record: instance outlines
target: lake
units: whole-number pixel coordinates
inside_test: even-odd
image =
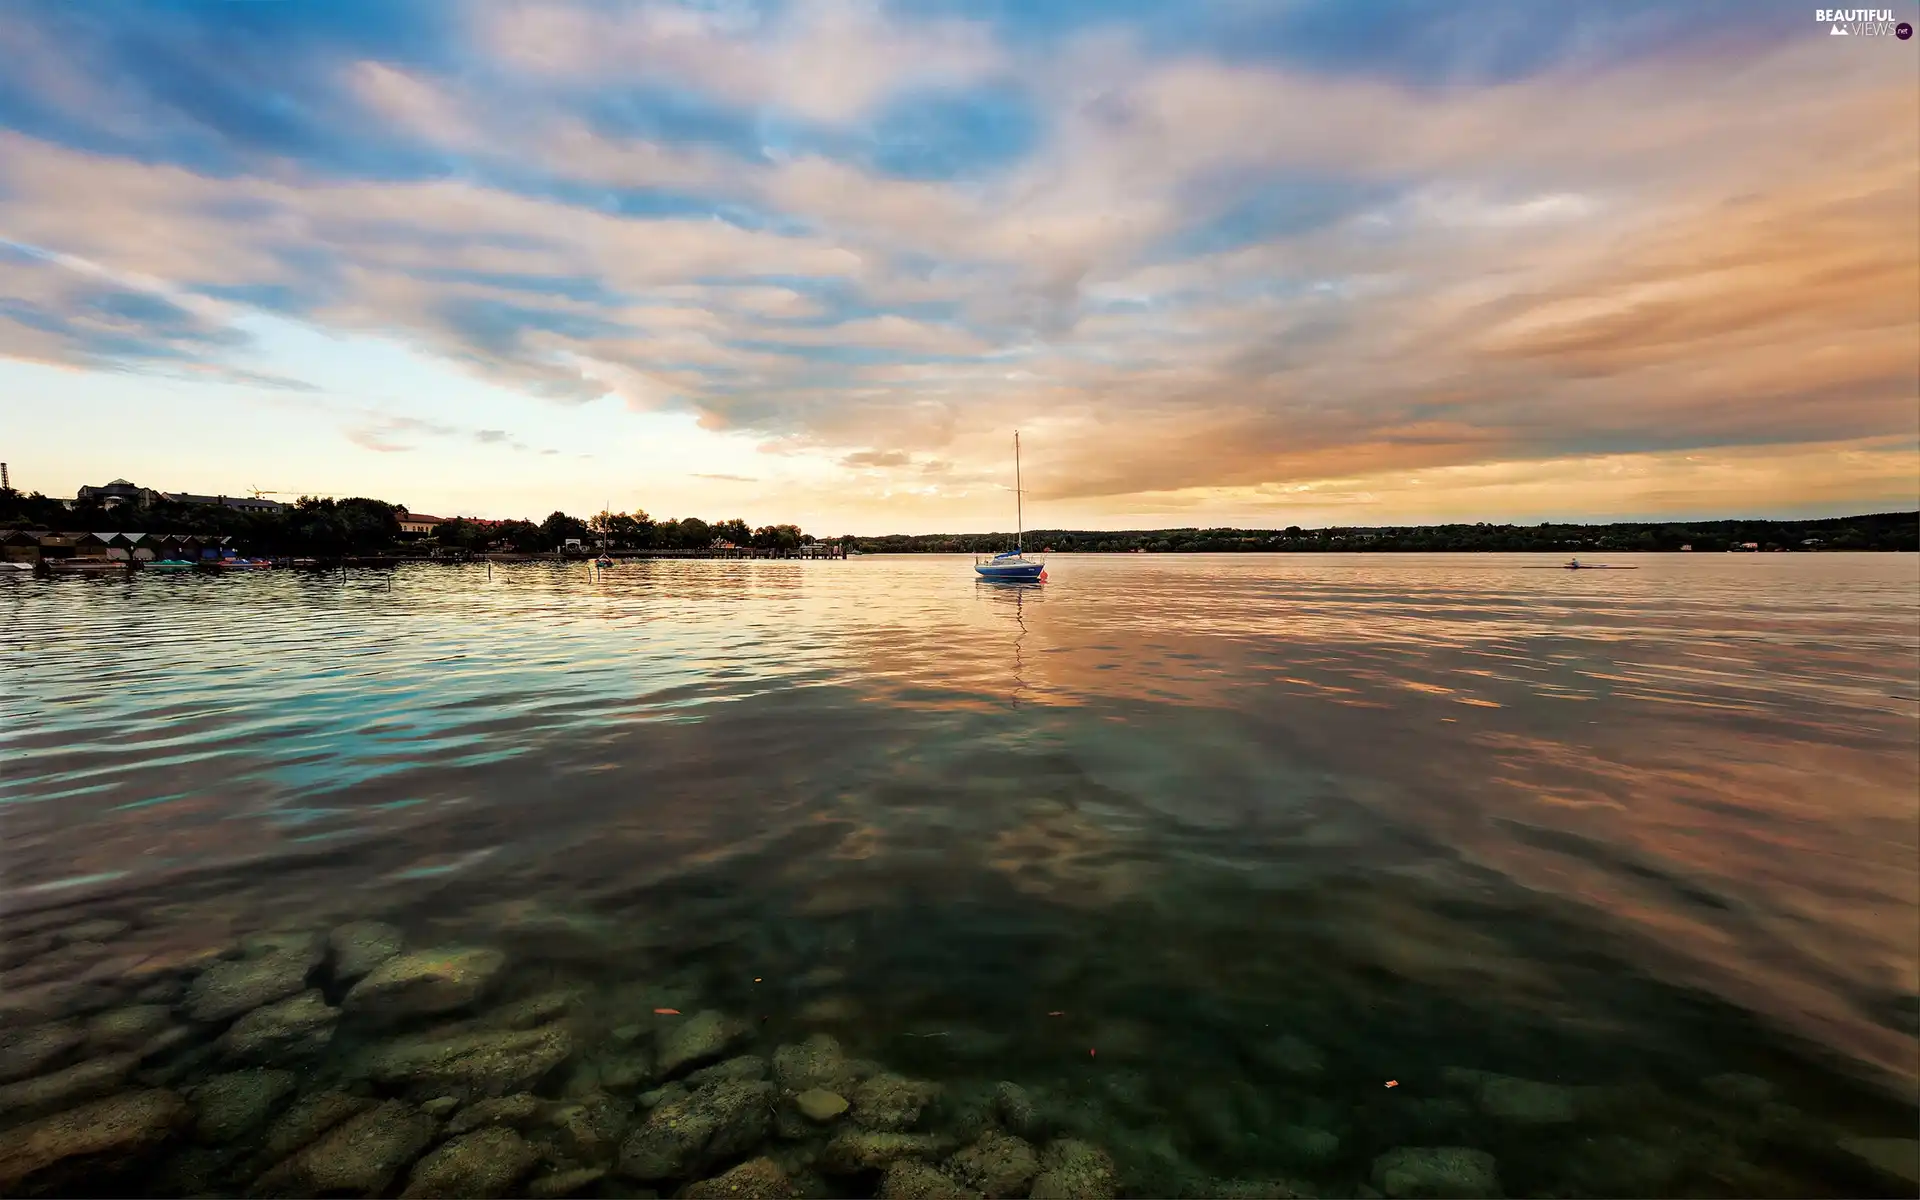
[[[1527,555],[1058,555],[1039,586],[976,583],[961,556],[870,556],[827,562],[639,561],[607,571],[543,564],[85,579],[0,578],[0,774],[6,950],[0,969],[0,1192],[443,1194],[1027,1195],[1915,1195],[1920,1041],[1920,559],[1908,554],[1673,555],[1610,557],[1635,571],[1567,572]]]

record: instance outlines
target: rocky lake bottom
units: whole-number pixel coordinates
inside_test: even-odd
[[[419,897],[376,916],[355,915],[344,897],[297,918],[283,888],[265,884],[10,916],[0,997],[0,1195],[1032,1198],[1911,1195],[1919,1185],[1909,1106],[1823,1075],[1818,1061],[1778,1060],[1771,1073],[1711,1069],[1597,1027],[1588,1046],[1491,996],[1480,1013],[1359,980],[1315,1002],[1295,996],[1258,1013],[1182,994],[1142,947],[1140,979],[1118,981],[1093,929],[1076,964],[1070,937],[1040,954],[1015,931],[1002,1000],[971,1021],[924,986],[945,931],[932,921],[920,946],[829,897],[810,912],[751,911],[712,886],[646,892],[614,907],[499,898],[525,883]],[[1696,1061],[1742,1056],[1740,1018],[1700,998],[1694,1026],[1722,1042]],[[1422,1012],[1424,1057],[1380,1030]]]

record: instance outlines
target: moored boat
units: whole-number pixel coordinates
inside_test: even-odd
[[[1021,486],[1019,434],[1016,430],[1014,437],[1016,468],[1016,547],[1012,550],[984,558],[976,557],[974,567],[978,575],[987,580],[1009,582],[1045,581],[1046,577],[1044,561],[1025,557],[1021,545],[1023,537],[1023,494]]]

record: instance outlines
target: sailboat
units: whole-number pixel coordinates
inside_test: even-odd
[[[602,536],[602,544],[599,555],[594,561],[594,567],[599,570],[605,570],[614,566],[614,561],[609,554],[609,539],[610,523],[606,515],[610,509],[610,500],[603,507],[601,519],[603,523]]]
[[[1022,552],[1023,524],[1023,494],[1020,481],[1019,434],[1015,430],[1014,441],[1016,473],[1016,545],[1013,550],[988,557],[975,557],[974,568],[979,575],[989,580],[1004,581],[1040,581],[1046,578],[1044,561],[1026,558]]]

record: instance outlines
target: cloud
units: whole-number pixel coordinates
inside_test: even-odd
[[[826,0],[792,7],[771,21],[745,6],[697,7],[648,3],[611,10],[570,3],[500,3],[475,8],[481,43],[503,62],[544,79],[578,83],[653,77],[743,107],[772,106],[810,120],[834,122],[854,119],[908,83],[966,84],[994,71],[1002,63],[1000,50],[983,26],[959,20],[905,22],[891,18],[880,4],[853,0]]]
[[[747,483],[758,482],[757,477],[751,477],[731,474],[709,473],[692,473],[689,477],[716,481],[735,482],[743,482]]]
[[[859,468],[879,468],[903,466],[911,462],[911,456],[901,451],[873,451],[869,450],[849,454],[840,460],[842,465]]]
[[[349,441],[363,448],[383,453],[405,452],[417,449],[423,441],[440,440],[468,441],[483,446],[499,446],[519,453],[557,454],[553,449],[537,450],[503,429],[470,429],[443,422],[364,409],[353,413],[342,432]],[[322,404],[325,409],[334,406]]]
[[[222,23],[169,9],[108,22],[75,8],[0,16],[0,44],[33,52],[0,88],[1,354],[73,366],[247,382],[250,312],[402,342],[502,387],[575,406],[608,397],[756,438],[770,450],[958,490],[998,478],[1010,429],[1024,428],[1035,498],[1129,507],[1433,472],[1631,457],[1677,473],[1671,454],[1908,438],[1917,431],[1911,364],[1920,356],[1920,135],[1911,122],[1857,119],[1912,108],[1911,63],[1829,43],[1771,14],[1690,23],[1660,5],[1574,6],[1553,21],[1505,0],[1454,11],[1412,5],[1363,19],[1341,5],[1128,7],[1096,22],[1004,8],[984,22],[894,5],[506,4],[337,18],[272,5]],[[528,450],[510,434],[349,412],[340,419],[353,443],[391,454],[436,439]]]

